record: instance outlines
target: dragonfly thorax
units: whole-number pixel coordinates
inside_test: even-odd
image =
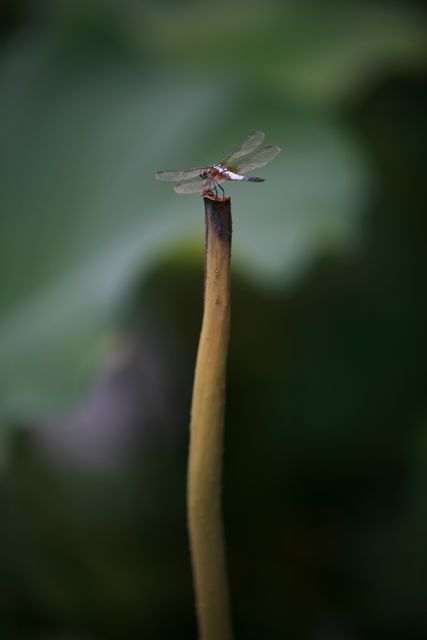
[[[212,169],[215,169],[218,173],[223,174],[225,174],[227,171],[226,167],[225,169],[221,164],[214,164],[213,166],[212,164]]]

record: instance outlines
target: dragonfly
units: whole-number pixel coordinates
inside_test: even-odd
[[[258,149],[265,136],[262,131],[254,131],[245,137],[243,141],[226,156],[221,162],[205,167],[197,167],[181,170],[174,170],[160,171],[155,174],[157,180],[175,182],[174,191],[179,194],[190,194],[199,192],[203,195],[211,195],[218,196],[218,186],[224,194],[222,183],[228,180],[235,181],[264,182],[264,178],[247,176],[246,173],[264,166],[270,162],[280,153],[281,149],[275,145],[271,145]]]

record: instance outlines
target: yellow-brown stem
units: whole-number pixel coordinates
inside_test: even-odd
[[[221,507],[221,480],[223,448],[225,378],[230,324],[230,269],[231,247],[231,212],[229,200],[217,201],[206,197],[205,201],[206,233],[204,312],[195,373],[191,414],[188,478],[188,513],[190,542],[199,632],[199,640],[231,640],[232,636]]]

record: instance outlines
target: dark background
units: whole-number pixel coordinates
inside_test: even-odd
[[[70,1],[6,2],[1,7],[0,84],[0,512],[0,634],[2,638],[55,640],[196,638],[185,518],[185,477],[192,376],[201,318],[203,275],[203,206],[198,196],[180,196],[153,178],[155,170],[216,162],[254,128],[266,131],[268,143],[281,145],[283,154],[261,171],[265,184],[230,185],[234,215],[232,328],[227,396],[224,504],[234,619],[237,639],[356,640],[420,640],[427,637],[427,346],[426,157],[427,135],[426,14],[422,2],[262,2]]]

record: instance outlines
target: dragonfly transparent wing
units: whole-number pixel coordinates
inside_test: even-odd
[[[253,151],[261,144],[264,139],[265,135],[262,131],[255,131],[250,134],[243,140],[239,146],[238,146],[223,159],[220,163],[222,166],[226,166],[232,163],[236,159],[247,155]]]
[[[204,169],[199,167],[197,168],[193,168],[182,170],[176,170],[158,171],[155,175],[156,179],[163,181],[179,182],[192,179],[199,175]]]
[[[246,172],[251,171],[264,166],[270,162],[280,153],[281,149],[275,145],[270,145],[272,146],[267,146],[260,150],[255,152],[249,156],[244,158],[239,162],[235,163],[239,173],[243,174]]]
[[[193,180],[181,182],[175,185],[174,188],[175,192],[181,194],[188,194],[195,193],[199,191],[204,188],[206,184],[206,180],[203,179],[199,176]]]
[[[214,186],[222,183],[228,179],[219,175],[215,175],[213,179],[199,177],[192,180],[179,183],[175,185],[174,189],[176,193],[183,194],[188,194],[195,193],[204,189],[211,189],[216,187]]]

